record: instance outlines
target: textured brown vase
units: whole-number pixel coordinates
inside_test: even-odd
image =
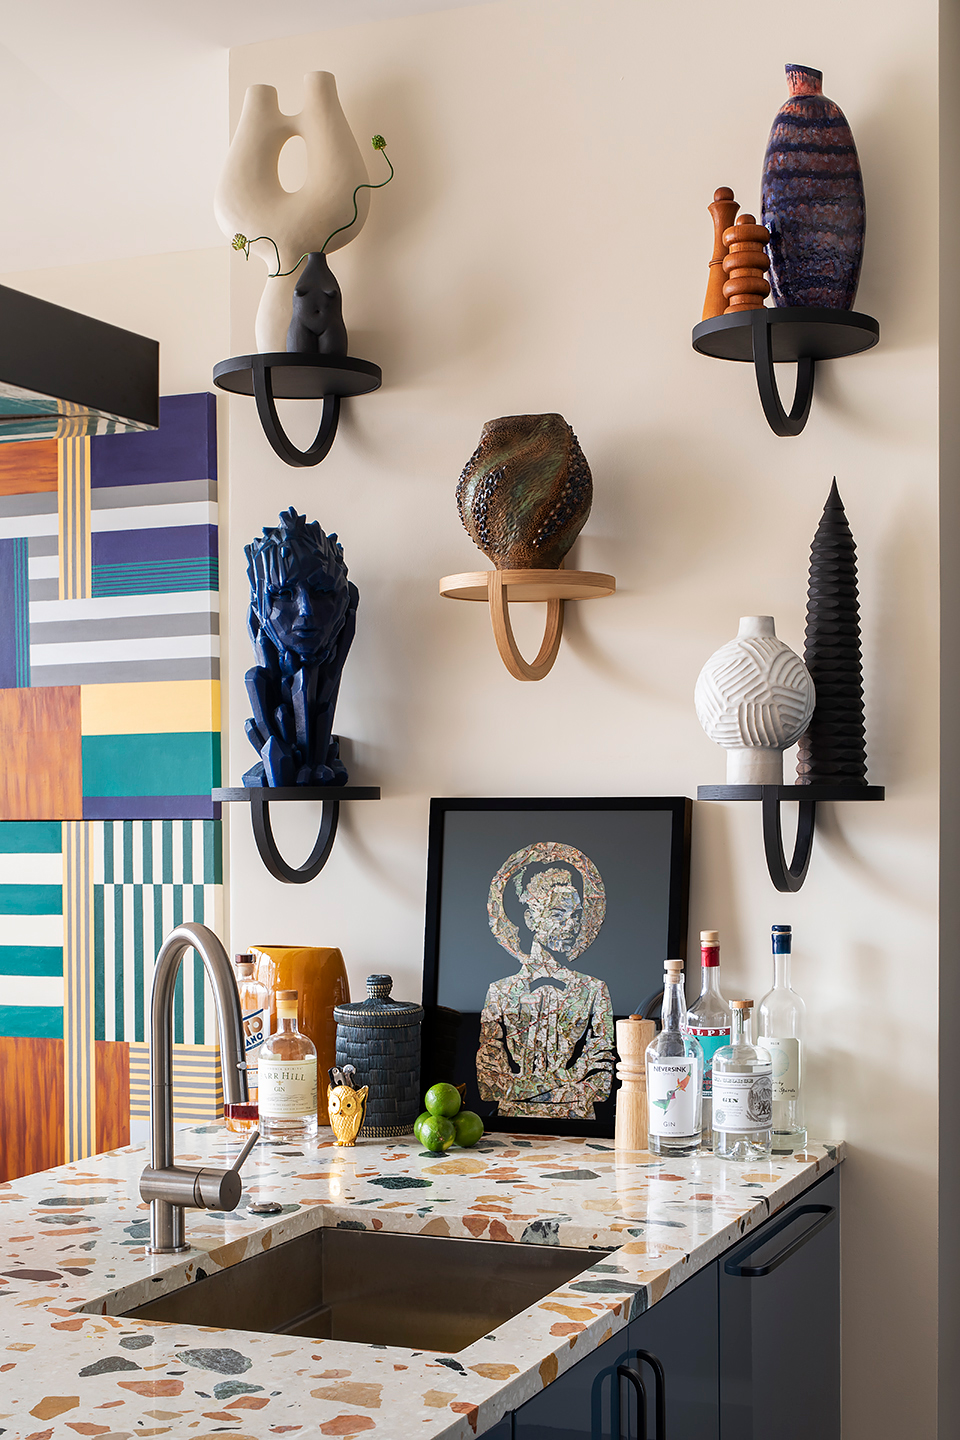
[[[485,423],[479,445],[465,467],[456,489],[460,517],[469,535],[498,570],[559,568],[589,515],[592,502],[592,475],[572,428],[559,414],[505,416]]]

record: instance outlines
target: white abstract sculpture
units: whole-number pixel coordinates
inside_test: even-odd
[[[782,752],[800,737],[812,719],[816,699],[813,681],[801,658],[776,636],[773,616],[741,617],[737,638],[717,650],[704,665],[696,682],[695,703],[698,717],[707,736],[727,750],[726,784],[783,784]]]
[[[216,191],[214,205],[217,222],[227,236],[270,237],[277,249],[262,238],[249,248],[266,262],[270,272],[291,270],[302,255],[320,251],[332,232],[352,219],[355,187],[368,183],[368,174],[357,143],[340,105],[333,74],[313,71],[304,77],[304,103],[300,114],[287,115],[280,112],[276,88],[257,84],[247,89],[241,115]],[[296,274],[267,279],[257,316],[256,341],[260,353],[285,351]],[[299,191],[286,192],[279,179],[278,162],[283,145],[294,135],[304,138],[307,155],[307,176]],[[328,241],[327,254],[345,245],[359,233],[369,212],[369,190],[363,189],[356,195],[357,220]]]

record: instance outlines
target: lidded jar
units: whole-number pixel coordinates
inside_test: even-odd
[[[338,1005],[333,1012],[337,1026],[336,1063],[341,1069],[348,1063],[356,1068],[355,1084],[368,1087],[365,1120],[358,1135],[367,1138],[392,1138],[410,1133],[419,1114],[421,1029],[424,1012],[421,1005],[391,999],[392,976],[380,974],[367,977],[367,1000]]]

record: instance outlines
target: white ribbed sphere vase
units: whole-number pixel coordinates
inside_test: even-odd
[[[715,652],[700,671],[695,690],[695,705],[701,725],[709,737],[727,750],[727,784],[783,784],[782,751],[797,741],[810,723],[816,701],[814,683],[802,659],[776,636],[773,616],[741,617],[738,636]]]

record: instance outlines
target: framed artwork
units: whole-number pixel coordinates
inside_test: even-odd
[[[465,1107],[477,1111],[490,1131],[613,1136],[615,1114],[615,1019],[649,1008],[661,990],[664,959],[685,957],[692,801],[684,797],[587,799],[432,799],[430,818],[424,976],[423,1083],[467,1083]]]

